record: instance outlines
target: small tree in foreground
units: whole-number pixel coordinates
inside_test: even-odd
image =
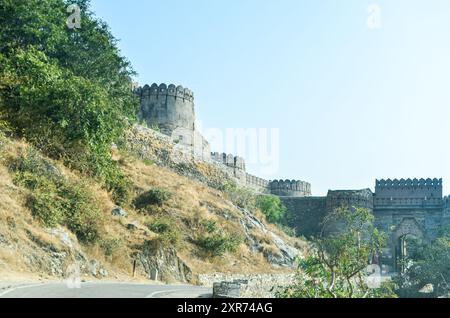
[[[378,254],[385,241],[384,236],[373,226],[373,216],[368,209],[356,208],[349,209],[341,208],[328,215],[323,223],[323,234],[320,238],[313,240],[313,252],[305,259],[299,261],[299,267],[295,284],[280,291],[277,296],[284,298],[355,298],[378,297],[396,297],[388,284],[381,284],[375,288],[369,288],[367,281],[368,274],[366,270],[371,256]],[[340,228],[332,233],[324,234],[329,228]]]
[[[257,198],[257,206],[262,212],[266,217],[267,221],[271,223],[280,223],[283,221],[286,211],[286,207],[282,203],[279,197],[270,195],[265,195]]]
[[[396,285],[398,294],[402,297],[425,297],[429,298],[446,297],[450,296],[450,226],[442,228],[437,238],[430,242],[421,242],[419,241],[409,245],[409,256],[405,261],[405,272],[394,278]]]

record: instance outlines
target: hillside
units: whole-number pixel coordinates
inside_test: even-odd
[[[305,246],[304,242],[287,236],[275,226],[267,224],[262,214],[256,210],[250,211],[238,207],[232,200],[232,194],[208,186],[206,180],[210,180],[212,173],[204,173],[202,178],[185,177],[179,168],[167,166],[167,155],[162,159],[153,151],[155,161],[146,158],[138,159],[133,152],[125,150],[114,150],[114,157],[123,172],[132,182],[132,202],[119,208],[114,205],[111,195],[94,179],[69,169],[60,162],[47,158],[23,141],[2,137],[0,153],[0,271],[2,275],[33,275],[48,278],[66,278],[76,274],[79,270],[82,276],[109,279],[131,279],[135,261],[137,278],[151,278],[169,282],[178,281],[196,282],[198,274],[227,273],[276,273],[289,272],[295,257],[303,252]],[[67,217],[60,225],[49,227],[42,222],[42,214],[54,208],[51,202],[58,202],[67,195],[74,209],[79,209],[80,215]],[[44,201],[39,201],[42,189],[34,184],[42,177],[53,181],[58,187],[48,186],[45,191]],[[158,149],[166,141],[156,133],[146,130],[155,139],[146,145],[147,149]],[[206,170],[219,172],[217,167],[203,163],[195,169],[187,169],[199,177]],[[183,162],[182,167],[189,167],[189,163]],[[55,190],[55,197],[49,189]]]

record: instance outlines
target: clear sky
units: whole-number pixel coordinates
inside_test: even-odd
[[[444,178],[445,193],[450,195],[450,1],[446,0],[222,0],[115,0],[92,0],[93,10],[110,25],[113,33],[120,41],[122,52],[132,63],[141,84],[157,82],[180,84],[194,90],[197,115],[205,128],[280,128],[279,170],[270,175],[261,175],[267,178],[299,179],[311,182],[314,195],[323,195],[330,189],[349,189],[374,188],[376,178]],[[368,6],[376,3],[381,10],[380,18],[381,28],[368,28]],[[249,164],[250,173],[262,174],[257,164]]]

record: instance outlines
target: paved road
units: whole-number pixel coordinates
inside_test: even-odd
[[[0,292],[0,298],[190,298],[209,297],[212,293],[211,288],[183,285],[153,285],[139,284],[117,283],[82,283],[80,288],[69,288],[65,283],[50,283],[48,284],[22,286],[4,291]]]

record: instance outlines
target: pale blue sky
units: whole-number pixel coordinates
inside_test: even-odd
[[[450,0],[344,0],[174,0],[170,1],[136,0],[121,1],[93,0],[93,10],[111,26],[113,34],[119,39],[123,54],[129,58],[139,75],[137,79],[141,84],[157,82],[180,84],[194,90],[197,114],[204,127],[231,128],[280,128],[280,169],[276,175],[264,176],[268,178],[299,179],[311,182],[314,195],[323,195],[330,189],[347,189],[374,188],[375,178],[444,177],[445,193],[450,194]],[[380,5],[382,29],[372,30],[367,27],[367,7],[373,3]],[[258,166],[250,165],[250,172],[258,172]]]

